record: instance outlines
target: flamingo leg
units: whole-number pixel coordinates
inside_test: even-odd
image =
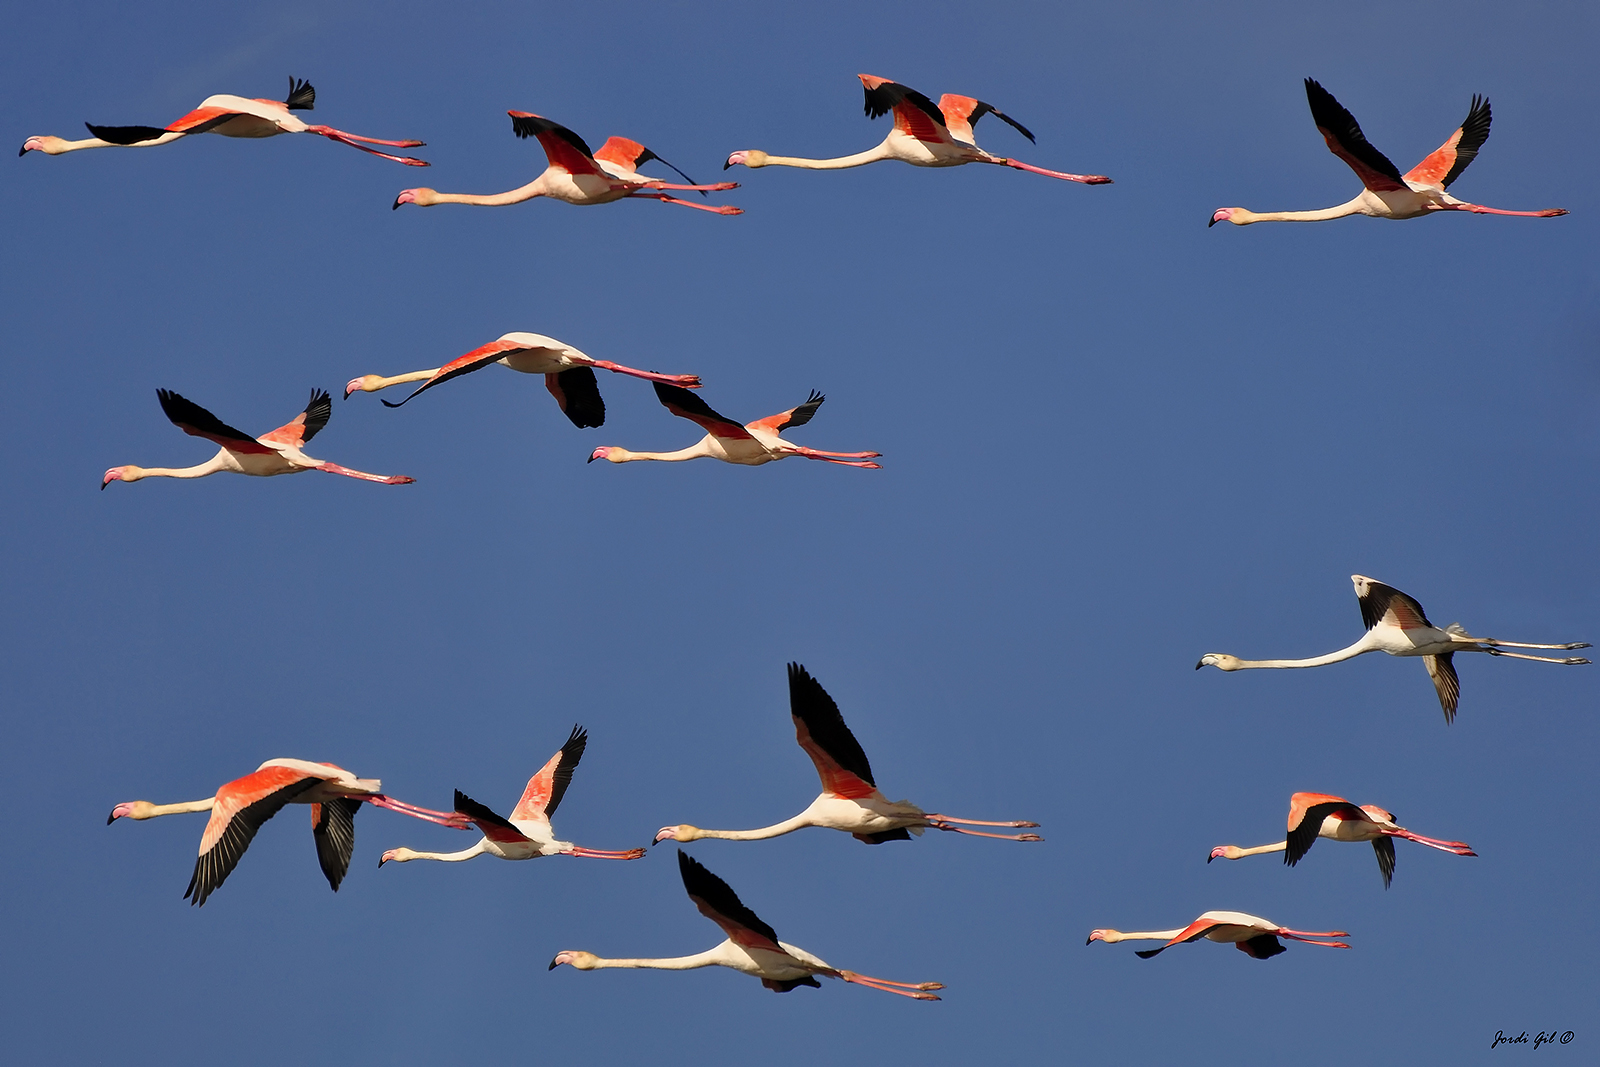
[[[881,465],[870,461],[861,462],[838,459],[806,452],[799,452],[798,454],[807,458],[831,463],[868,469],[881,469]]]
[[[1569,213],[1567,209],[1549,209],[1537,211],[1519,211],[1493,208],[1476,204],[1462,203],[1460,204],[1439,204],[1435,206],[1434,210],[1448,210],[1465,211],[1473,213],[1528,217],[1555,217],[1565,215]]]
[[[663,189],[685,191],[728,191],[740,187],[739,183],[733,182],[725,182],[706,185],[686,184],[675,184],[652,180],[641,186],[645,189],[659,190]]]
[[[928,813],[925,818],[932,820],[970,825],[1025,828],[1034,828],[1041,825],[1035,822],[1027,821],[985,821],[956,818],[937,813]]]
[[[905,983],[893,983],[848,971],[840,971],[837,976],[847,982],[915,999],[936,1001],[941,999],[936,995],[925,990],[945,988],[939,983],[925,983],[913,986]],[[906,988],[895,988],[902,985]]]
[[[1318,932],[1293,931],[1285,929],[1280,929],[1273,932],[1278,936],[1291,938],[1305,943],[1331,947],[1349,949],[1349,945],[1342,942],[1333,942],[1314,940],[1314,938],[1350,936],[1347,932],[1340,931]]]
[[[973,836],[981,836],[999,839],[1021,841],[1042,841],[1042,837],[1036,834],[1008,835],[963,829],[943,822],[934,821],[930,819],[929,826],[942,831],[951,832]]]
[[[619,860],[630,860],[642,858],[647,853],[643,847],[620,851],[596,850],[576,846],[569,851],[561,854],[590,858],[595,858]]]
[[[707,205],[696,204],[692,202],[658,193],[636,191],[626,194],[630,197],[657,199],[665,203],[675,204],[722,215],[736,215],[743,214],[743,209],[731,206],[714,207]]]
[[[798,452],[809,457],[822,457],[856,459],[880,458],[882,454],[870,451],[854,452],[833,452],[813,449],[800,446],[795,446]]]
[[[412,166],[430,166],[428,162],[415,158],[398,156],[368,148],[359,142],[399,147],[421,147],[425,142],[417,141],[389,141],[367,138],[343,132],[327,126],[313,125],[307,127],[307,132],[312,132],[380,157]]]
[[[1523,643],[1484,638],[1474,638],[1478,643],[1498,647],[1505,647],[1562,650],[1573,650],[1592,646],[1587,642],[1580,642],[1560,644],[1549,644]]]
[[[1541,662],[1546,662],[1567,665],[1587,664],[1591,662],[1588,658],[1580,657],[1572,657],[1560,658],[1544,657],[1508,652],[1492,647],[1479,650],[1494,656],[1501,656]]]
[[[674,375],[640,370],[605,360],[595,360],[590,365],[594,367],[643,379],[649,381],[680,386],[686,388],[699,388],[702,384],[698,375]]]
[[[324,462],[317,465],[314,469],[322,471],[385,484],[407,484],[414,483],[416,479],[406,476],[384,476],[368,473],[346,468],[330,462]]]
[[[395,812],[453,828],[465,830],[472,828],[468,819],[459,813],[435,811],[390,798],[382,794],[374,794],[360,797],[364,801]]]
[[[1017,169],[1059,179],[1072,181],[1087,184],[1112,184],[1112,179],[1102,175],[1081,175],[1049,170],[1008,158],[1003,158],[995,161],[996,162]]]
[[[1428,838],[1408,831],[1388,831],[1388,836],[1396,836],[1441,850],[1464,856],[1473,856],[1477,855],[1467,843]]]

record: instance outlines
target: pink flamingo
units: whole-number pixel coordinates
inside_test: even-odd
[[[1346,943],[1311,940],[1315,938],[1345,937],[1350,935],[1342,931],[1308,932],[1290,930],[1259,917],[1233,911],[1207,911],[1185,928],[1165,931],[1125,933],[1114,929],[1094,929],[1086,941],[1086,945],[1098,940],[1112,943],[1128,940],[1163,940],[1167,943],[1153,950],[1137,951],[1139,957],[1149,959],[1175,944],[1188,943],[1203,938],[1222,943],[1234,943],[1239,950],[1256,959],[1268,959],[1287,950],[1278,939],[1282,937],[1328,947],[1349,949]]]

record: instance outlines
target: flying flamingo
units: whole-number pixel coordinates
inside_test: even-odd
[[[881,465],[869,460],[882,454],[875,452],[836,453],[811,449],[788,442],[780,436],[784,430],[808,423],[826,397],[812,390],[806,402],[792,409],[742,425],[717,413],[696,395],[682,388],[657,382],[654,387],[659,400],[674,414],[694,422],[709,432],[698,444],[672,452],[636,452],[613,446],[602,446],[591,453],[588,463],[601,458],[616,463],[644,460],[681,461],[709,457],[732,463],[753,466],[798,455],[810,459],[869,469],[880,469]]]
[[[146,477],[200,478],[222,470],[256,476],[268,476],[317,470],[385,484],[409,484],[416,480],[406,476],[382,476],[350,469],[304,455],[302,448],[326,424],[331,415],[331,397],[326,391],[313,389],[307,408],[292,421],[255,439],[223,423],[216,416],[178,394],[161,388],[156,394],[168,419],[189,435],[204,438],[222,446],[216,456],[205,463],[186,468],[145,468],[130,464],[108,469],[103,476],[101,489],[114,481],[133,482]]]
[[[1094,929],[1086,941],[1086,945],[1098,940],[1113,943],[1126,940],[1163,940],[1167,943],[1153,950],[1137,951],[1139,957],[1149,959],[1175,944],[1192,942],[1201,938],[1223,943],[1234,943],[1238,949],[1255,959],[1268,959],[1287,950],[1277,938],[1283,937],[1323,946],[1348,949],[1349,944],[1312,939],[1350,936],[1343,931],[1309,932],[1289,930],[1260,917],[1232,911],[1207,911],[1185,928],[1163,931],[1126,933],[1112,929]]]
[[[593,367],[653,381],[695,388],[701,384],[697,375],[671,375],[639,370],[605,360],[597,360],[549,336],[513,331],[438,368],[388,377],[370,374],[351,380],[345,388],[346,400],[354,391],[373,392],[398,384],[422,380],[426,382],[400,402],[381,401],[388,407],[398,407],[438,384],[496,363],[523,373],[544,374],[546,386],[569,419],[580,428],[601,426],[606,415]]]
[[[1392,813],[1372,805],[1357,806],[1341,797],[1316,793],[1298,792],[1292,795],[1286,841],[1244,849],[1231,845],[1218,846],[1211,851],[1207,862],[1219,858],[1235,860],[1246,856],[1283,851],[1285,865],[1295,866],[1320,836],[1336,841],[1355,842],[1370,841],[1373,846],[1385,887],[1389,888],[1395,867],[1394,837],[1398,837],[1462,856],[1477,856],[1464,842],[1440,840],[1421,836],[1398,826]]]
[[[720,965],[760,978],[764,987],[783,994],[801,985],[820,988],[819,975],[920,1000],[940,1000],[930,991],[943,988],[942,983],[930,982],[913,984],[890,981],[835,968],[805,950],[778,940],[775,931],[744,905],[726,883],[680,850],[678,854],[680,872],[686,891],[702,915],[716,923],[728,935],[726,940],[709,950],[690,956],[661,959],[606,959],[583,951],[563,950],[550,962],[549,970],[566,963],[580,970],[615,968],[687,970]]]
[[[383,852],[378,866],[390,861],[403,862],[420,859],[456,862],[487,854],[511,861],[556,855],[625,860],[637,859],[646,855],[643,847],[622,851],[593,850],[555,839],[549,817],[555,813],[586,747],[587,732],[576,724],[564,746],[530,779],[521,798],[507,820],[457,790],[455,794],[456,813],[478,826],[485,836],[469,849],[453,853],[432,853],[400,848]]]
[[[742,831],[708,830],[686,824],[663,827],[654,839],[687,842],[700,839],[757,840],[775,837],[806,827],[815,826],[846,831],[867,845],[907,839],[929,828],[956,833],[1020,841],[1041,841],[1037,834],[1006,835],[963,829],[954,824],[1026,828],[1040,825],[1029,821],[998,822],[961,819],[924,811],[907,801],[889,802],[876,786],[867,756],[844,721],[835,702],[801,665],[792,662],[788,667],[791,711],[799,744],[811,758],[821,779],[822,793],[808,808],[792,818],[764,828]]]
[[[313,111],[316,90],[307,82],[291,78],[287,100],[249,99],[226,94],[210,96],[196,109],[163,128],[144,126],[114,127],[85,124],[94,137],[72,142],[53,136],[28,137],[18,155],[33,151],[57,155],[81,149],[115,146],[148,147],[170,143],[191,134],[214,133],[229,137],[262,138],[284,133],[314,133],[383,158],[414,166],[429,166],[424,160],[388,154],[363,146],[369,144],[406,148],[422,147],[426,142],[415,140],[381,140],[355,135],[323,125],[308,125],[289,112],[297,110]]]
[[[1590,663],[1583,657],[1549,658],[1503,651],[1503,647],[1569,650],[1590,647],[1588,642],[1560,644],[1536,644],[1512,642],[1471,636],[1456,622],[1441,630],[1428,621],[1420,604],[1405,593],[1365,576],[1351,575],[1367,632],[1362,638],[1346,648],[1322,656],[1306,659],[1245,660],[1228,654],[1208,653],[1199,660],[1195,669],[1211,664],[1226,672],[1254,668],[1293,668],[1314,667],[1349,659],[1370,651],[1383,651],[1396,656],[1421,657],[1436,688],[1447,723],[1454,722],[1459,693],[1459,681],[1452,662],[1455,652],[1482,652],[1491,655],[1570,665]]]
[[[771,155],[759,150],[736,151],[728,157],[723,169],[739,164],[751,168],[776,165],[818,170],[853,168],[883,160],[897,160],[921,167],[951,167],[975,162],[1001,165],[1055,178],[1089,184],[1109,184],[1113,179],[1099,175],[1081,175],[1047,170],[1006,157],[995,156],[977,147],[972,127],[984,114],[993,114],[1034,143],[1035,137],[1028,129],[987,103],[968,97],[944,94],[937,105],[919,92],[883,78],[859,74],[865,95],[865,115],[875,119],[893,110],[896,122],[884,141],[874,148],[854,155],[829,159],[812,159]]]
[[[353,818],[363,802],[458,829],[467,829],[466,819],[455,813],[440,812],[397,801],[382,794],[379,779],[361,779],[333,764],[279,758],[264,762],[254,773],[224,784],[214,796],[191,802],[157,805],[141,800],[115,805],[106,824],[122,817],[143,820],[164,815],[206,811],[212,812],[200,843],[198,859],[185,897],[198,907],[227,879],[262,825],[288,803],[311,804],[312,827],[320,865],[333,891],[337,891],[348,869],[354,842]]]
[[[425,207],[446,202],[500,207],[545,195],[578,206],[609,203],[626,197],[649,198],[724,215],[742,215],[742,209],[730,206],[710,207],[670,196],[660,190],[723,191],[739,187],[737,183],[695,184],[679,171],[689,184],[672,184],[637,173],[634,168],[651,159],[666,162],[643,146],[622,138],[610,138],[597,154],[576,133],[548,119],[529,113],[509,110],[517,137],[537,136],[548,158],[548,168],[529,184],[503,193],[489,195],[442,193],[427,187],[403,190],[394,201],[394,209],[406,203]]]
[[[1474,94],[1466,120],[1441,146],[1405,175],[1366,139],[1354,117],[1315,80],[1307,78],[1304,82],[1314,122],[1330,150],[1353,169],[1364,185],[1361,193],[1345,204],[1319,210],[1258,213],[1239,207],[1221,208],[1212,215],[1208,227],[1224,220],[1240,226],[1263,221],[1319,221],[1359,214],[1377,218],[1410,219],[1441,211],[1465,211],[1474,213],[1534,217],[1553,217],[1568,214],[1568,210],[1511,211],[1461,201],[1445,191],[1468,168],[1490,133],[1491,111],[1488,99]]]

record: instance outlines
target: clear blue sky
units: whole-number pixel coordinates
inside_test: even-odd
[[[8,14],[5,144],[95,124],[166,124],[214,92],[279,98],[291,74],[317,86],[316,120],[369,136],[423,138],[432,170],[407,169],[310,136],[8,159],[0,169],[7,367],[0,663],[6,693],[0,1023],[7,1058],[32,1063],[360,1062],[479,1065],[587,1055],[597,1062],[1172,1063],[1500,1063],[1494,1031],[1572,1029],[1575,1043],[1539,1054],[1576,1064],[1596,1046],[1595,669],[1461,657],[1461,714],[1447,729],[1421,664],[1374,656],[1311,672],[1195,673],[1202,652],[1301,657],[1340,648],[1361,632],[1348,574],[1367,573],[1416,595],[1434,620],[1520,641],[1600,640],[1594,558],[1597,367],[1596,13],[1592,4],[818,5],[776,13],[745,5],[141,5],[16,5]],[[591,737],[556,829],[596,849],[642,844],[663,823],[748,827],[787,818],[817,790],[786,713],[785,661],[802,661],[836,697],[889,795],[962,816],[1040,820],[1042,846],[932,836],[871,849],[830,831],[691,848],[786,940],[869,975],[947,983],[944,1002],[923,1005],[835,983],[778,997],[736,973],[546,973],[556,950],[676,956],[719,940],[683,894],[670,848],[638,861],[374,865],[385,847],[464,848],[473,838],[367,808],[344,889],[327,891],[300,808],[278,815],[203,911],[182,901],[203,818],[103,825],[114,802],[193,800],[276,755],[337,762],[415,803],[444,808],[454,787],[504,811],[577,720]],[[796,442],[884,453],[883,467],[583,464],[597,444],[670,450],[698,438],[638,381],[602,375],[608,424],[579,432],[535,380],[493,367],[392,412],[367,395],[338,402],[314,455],[419,481],[397,489],[319,475],[95,486],[107,466],[197,464],[211,453],[163,419],[154,390],[171,387],[256,433],[292,417],[312,387],[436,365],[512,329],[553,334],[601,359],[704,376],[708,403],[746,420],[829,394]],[[739,219],[658,206],[388,209],[402,187],[503,191],[535,176],[543,155],[510,133],[507,108],[547,114],[589,138],[634,137],[704,182],[735,148],[836,156],[875,145],[888,126],[862,117],[858,70],[993,102],[1037,133],[1036,147],[991,118],[980,142],[1043,167],[1114,176],[1095,189],[992,168],[737,171]],[[1206,229],[1215,207],[1318,208],[1347,200],[1359,185],[1315,134],[1300,85],[1310,75],[1331,89],[1403,170],[1441,143],[1479,91],[1494,101],[1494,134],[1453,192],[1496,207],[1572,209],[1556,221],[1463,216]],[[1273,841],[1294,790],[1326,791],[1391,809],[1419,833],[1471,842],[1476,860],[1404,844],[1387,894],[1367,848],[1321,844],[1293,871],[1271,858],[1205,865],[1211,845]],[[1353,952],[1298,947],[1264,964],[1208,942],[1141,962],[1129,946],[1083,945],[1091,927],[1178,927],[1205,909],[1246,910],[1298,928],[1350,930]]]

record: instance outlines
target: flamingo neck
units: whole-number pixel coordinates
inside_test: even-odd
[[[636,969],[689,970],[709,966],[726,964],[718,948],[707,951],[688,956],[671,958],[627,958],[611,959],[599,957],[593,957],[586,969],[627,968]]]
[[[469,860],[487,851],[486,839],[481,839],[477,844],[467,849],[456,852],[444,853],[417,851],[406,848],[397,849],[388,859],[403,862],[420,859],[447,862],[459,862]]]
[[[430,379],[439,373],[440,367],[429,370],[421,370],[391,377],[386,377],[374,375],[364,381],[364,391],[374,391],[395,385]]]
[[[160,805],[151,805],[139,808],[129,814],[136,820],[151,818],[167,815],[211,811],[215,802],[215,797],[209,797],[201,800]]]
[[[1371,642],[1371,630],[1359,640],[1346,648],[1320,656],[1303,659],[1282,659],[1248,660],[1239,659],[1228,669],[1279,668],[1310,668],[1342,661],[1373,650],[1375,646]]]
[[[1108,930],[1104,932],[1102,940],[1112,943],[1128,940],[1170,940],[1182,932],[1182,928],[1164,931],[1144,932],[1124,932],[1113,930]]]
[[[147,468],[128,465],[123,468],[122,480],[131,482],[147,477],[165,477],[187,479],[204,477],[222,470],[231,469],[227,452],[224,448],[209,461],[188,468]]]
[[[1237,849],[1237,854],[1228,856],[1232,859],[1241,858],[1247,856],[1276,852],[1286,850],[1287,840],[1274,843],[1243,849]]]
[[[419,198],[417,202],[425,207],[434,204],[453,203],[484,206],[501,206],[517,203],[546,194],[540,178],[526,185],[506,192],[495,194],[433,193],[424,200]]]
[[[770,826],[748,830],[700,830],[696,836],[702,838],[707,838],[742,841],[769,839],[789,833],[793,831],[818,824],[808,813],[804,812],[791,818]]]
[[[856,167],[887,159],[893,158],[886,142],[869,150],[851,155],[827,159],[814,159],[769,155],[765,155],[760,165],[777,165],[816,170],[845,169]]]
[[[1343,204],[1323,209],[1304,211],[1286,211],[1259,213],[1240,208],[1236,210],[1232,221],[1241,225],[1265,221],[1324,221],[1353,215],[1366,213],[1362,195]]]
[[[676,462],[702,458],[713,455],[705,439],[695,445],[672,452],[636,452],[621,448],[614,448],[608,457],[612,462],[653,461]]]

